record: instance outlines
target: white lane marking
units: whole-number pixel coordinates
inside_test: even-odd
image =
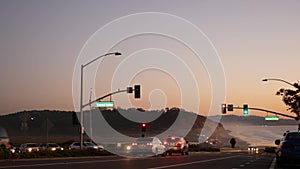
[[[275,156],[271,164],[269,169],[274,169],[276,164],[276,158]]]
[[[38,167],[49,166],[62,165],[77,164],[81,164],[98,163],[111,162],[120,161],[129,160],[127,159],[113,159],[111,160],[95,160],[83,161],[67,162],[62,162],[50,163],[46,163],[30,164],[19,165],[5,166],[0,166],[0,169],[12,168],[16,168],[31,167]]]
[[[189,165],[194,164],[203,163],[208,162],[221,160],[233,158],[238,157],[240,157],[240,155],[236,155],[236,156],[225,157],[213,159],[204,160],[200,161],[196,161],[184,163],[175,164],[171,165],[168,165],[156,167],[147,168],[150,169],[161,169],[166,168],[177,167]]]
[[[245,167],[245,165],[240,165],[240,167]]]

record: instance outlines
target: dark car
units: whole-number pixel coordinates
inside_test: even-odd
[[[164,141],[164,145],[165,145],[167,150],[167,154],[172,155],[172,153],[180,153],[182,155],[188,155],[188,147],[189,149],[188,141],[185,140],[184,137],[169,137]]]
[[[295,162],[299,163],[300,159],[300,132],[287,132],[281,140],[279,139],[275,140],[275,144],[279,146],[278,147],[276,153],[276,161],[278,165],[279,166],[283,166],[284,164],[291,163],[295,163]]]

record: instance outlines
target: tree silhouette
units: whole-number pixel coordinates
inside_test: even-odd
[[[290,89],[286,89],[282,88],[277,91],[276,94],[282,96],[282,100],[288,107],[287,111],[288,110],[291,111],[291,112],[296,114],[296,120],[299,120],[300,116],[300,85],[298,83],[294,83],[293,85],[296,89],[294,90]]]

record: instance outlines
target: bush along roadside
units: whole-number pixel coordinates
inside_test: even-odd
[[[45,158],[64,157],[72,157],[91,156],[105,156],[112,155],[110,152],[104,151],[84,150],[83,151],[77,150],[72,150],[54,151],[41,151],[31,152],[17,153],[13,153],[10,151],[5,149],[1,149],[3,150],[0,150],[0,159],[18,159],[37,158]]]

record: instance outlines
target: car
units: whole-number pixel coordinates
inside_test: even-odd
[[[7,149],[10,149],[10,146],[9,141],[10,141],[6,131],[5,128],[1,127],[0,128],[0,147],[3,147]]]
[[[30,153],[35,151],[39,151],[39,145],[36,143],[25,143],[21,144],[21,145],[19,149],[21,153],[29,152]]]
[[[278,166],[283,166],[283,165],[288,163],[299,162],[300,160],[300,132],[286,132],[283,137],[284,138],[275,140],[275,144],[278,145],[276,152],[276,161]]]
[[[83,142],[83,146],[82,149],[85,150],[103,150],[103,147],[101,146],[99,146],[95,144],[92,142]],[[79,150],[80,148],[80,142],[74,142],[69,146],[69,150],[74,149],[75,149]]]
[[[167,150],[167,154],[172,155],[174,153],[180,153],[182,155],[188,155],[189,148],[188,141],[185,140],[184,137],[178,137],[172,136],[174,137],[168,137],[164,142],[164,144]]]
[[[61,150],[59,151],[65,150],[56,143],[42,143],[39,145],[39,149],[42,150],[56,151],[59,150]]]
[[[155,137],[141,137],[139,138],[138,138],[132,143],[131,148],[131,153],[138,155],[149,156],[156,156],[160,155],[165,156],[166,147],[165,149],[165,147],[159,138]]]

